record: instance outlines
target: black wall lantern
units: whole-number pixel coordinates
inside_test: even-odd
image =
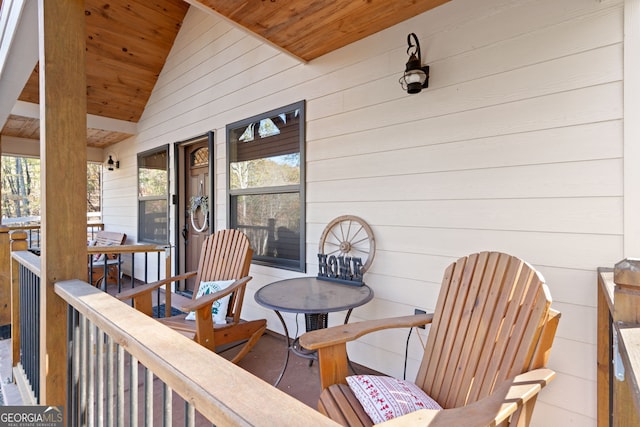
[[[108,156],[108,160],[106,161],[107,167],[107,168],[109,171],[113,171],[115,166],[115,169],[119,169],[120,165],[119,159],[114,161],[112,157],[114,155],[109,154]]]
[[[405,72],[399,80],[402,87],[405,90],[410,94],[413,94],[421,92],[422,88],[428,88],[429,66],[422,66],[420,45],[417,37],[415,33],[410,33],[407,37],[407,45],[408,43],[407,54],[411,56],[406,64]]]

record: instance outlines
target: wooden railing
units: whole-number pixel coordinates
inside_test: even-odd
[[[19,385],[26,403],[39,404],[41,359],[40,349],[41,329],[40,319],[41,295],[42,288],[41,284],[40,257],[28,249],[27,231],[23,230],[15,230],[10,233],[9,245],[11,249],[11,303],[12,353],[15,380]],[[150,280],[161,280],[161,263],[164,257],[164,273],[171,270],[171,252],[169,246],[147,245],[123,245],[121,246],[94,246],[86,248],[88,255],[78,255],[88,257],[88,281],[92,283],[91,278],[95,275],[95,283],[101,284],[103,290],[107,290],[107,273],[111,270],[117,282],[112,284],[120,291],[122,286],[133,287],[137,283],[146,283]],[[114,253],[115,260],[105,256],[105,263],[92,263],[93,255],[101,253]],[[140,258],[138,271],[136,275],[136,257]],[[128,274],[125,279],[123,267],[126,263]],[[166,299],[170,302],[170,291]],[[148,257],[155,255],[155,261]],[[160,303],[160,294],[158,294],[158,306]],[[149,274],[150,269],[155,274]]]
[[[598,327],[597,362],[598,366],[597,377],[597,427],[640,426],[640,265],[638,261],[626,260],[617,264],[615,269],[598,269]]]
[[[67,393],[63,400],[68,425],[187,425],[250,426],[295,425],[336,426],[336,424],[316,411],[196,343],[84,281],[70,280],[55,284],[55,294],[64,300],[69,307],[66,324],[68,346]],[[39,351],[33,348],[19,347],[21,339],[26,337],[21,324],[37,325],[35,318],[21,319],[19,313],[14,313],[13,325],[16,331],[14,339],[19,345],[13,349],[13,363],[22,365],[24,354]],[[25,270],[36,277],[40,275],[39,257],[28,251],[12,252],[12,261],[17,271]],[[36,316],[42,304],[37,303],[28,310],[30,316]],[[13,285],[19,287],[20,273],[12,277]],[[30,375],[45,375],[38,365]],[[30,381],[24,381],[22,387],[31,387],[34,381],[33,376]],[[35,381],[43,382],[44,378],[36,376]],[[14,292],[14,298],[18,298],[20,292]]]
[[[14,376],[20,386],[21,392],[28,404],[37,404],[40,393],[40,301],[41,288],[40,277],[40,262],[39,257],[30,252],[15,252],[23,254],[21,258],[12,258],[13,278],[18,279],[12,281],[12,325],[14,326],[12,336],[12,356],[14,372]]]
[[[176,425],[183,420],[185,425],[195,425],[199,418],[219,426],[255,426],[294,425],[337,426],[333,421],[223,358],[108,295],[80,281],[67,281],[56,284],[56,293],[64,299],[72,309],[71,317],[79,320],[72,322],[73,336],[73,370],[79,375],[69,383],[72,390],[77,390],[82,398],[71,399],[76,405],[67,409],[73,425],[91,425],[96,419],[109,420],[117,419],[119,424],[150,425],[151,418],[159,425]],[[129,380],[133,383],[142,382],[141,390],[125,387]],[[161,402],[153,401],[154,394],[164,396]],[[115,383],[110,390],[108,385],[111,381]],[[145,403],[138,404],[139,396]]]
[[[7,227],[9,232],[16,231],[23,231],[27,233],[28,248],[39,248],[40,246],[41,225],[38,223],[33,224],[8,222],[5,219],[5,226]],[[94,239],[97,232],[104,229],[104,224],[96,222],[87,222],[87,239],[90,240]]]

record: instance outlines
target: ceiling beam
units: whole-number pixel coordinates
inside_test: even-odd
[[[0,95],[0,124],[6,123],[12,109],[21,92],[34,69],[38,61],[38,2],[29,0],[3,0],[0,18]]]
[[[131,134],[137,134],[137,124],[133,122],[105,117],[89,114],[87,114],[87,127],[91,129],[98,129],[107,131]],[[40,119],[40,113],[39,104],[21,101],[17,101],[11,111],[12,115],[20,116],[35,119]]]

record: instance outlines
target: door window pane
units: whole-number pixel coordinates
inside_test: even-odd
[[[168,171],[168,146],[164,146],[138,155],[138,241],[163,244],[168,242],[168,190],[169,186]]]

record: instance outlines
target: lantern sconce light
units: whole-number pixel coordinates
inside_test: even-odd
[[[417,37],[415,33],[410,33],[407,37],[407,42],[408,46],[407,51],[409,58],[403,75],[399,80],[402,87],[407,93],[412,94],[419,93],[424,88],[428,88],[429,70],[429,66],[422,66],[420,45]]]
[[[107,168],[109,171],[113,171],[115,169],[119,169],[120,165],[120,161],[116,159],[115,161],[113,158],[116,155],[110,154],[109,154],[106,162]]]

